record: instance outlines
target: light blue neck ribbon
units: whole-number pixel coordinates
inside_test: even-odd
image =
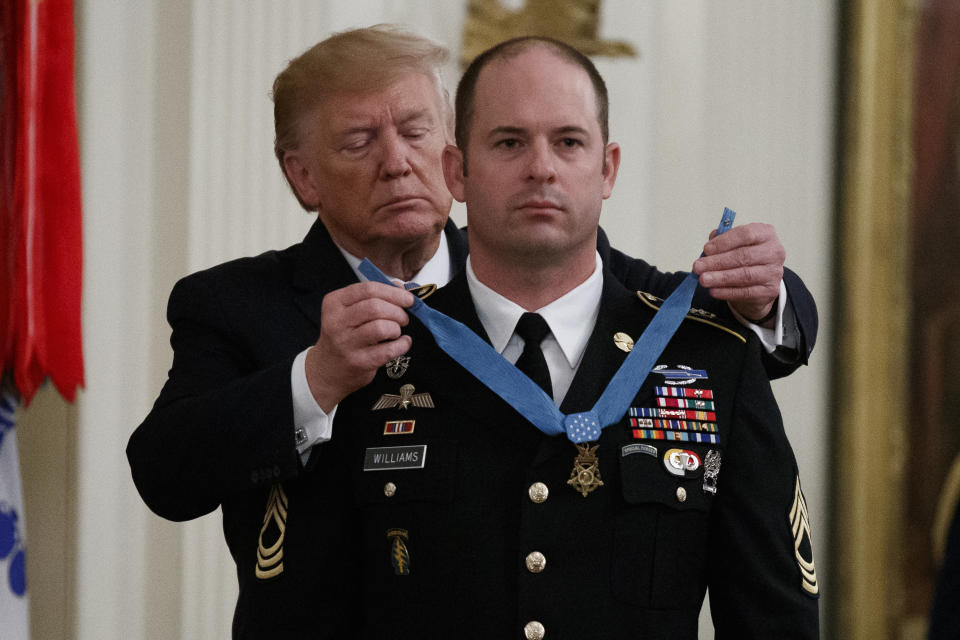
[[[688,312],[699,279],[692,271],[665,301],[609,383],[592,409],[588,411],[566,415],[559,410],[550,396],[500,354],[488,343],[463,324],[428,306],[417,297],[410,310],[431,332],[440,348],[544,433],[548,435],[566,434],[572,442],[579,443],[597,440],[603,428],[622,419],[648,374]],[[371,281],[393,284],[373,263],[364,258],[359,267],[360,272]],[[726,208],[716,234],[722,234],[733,226],[735,212]]]

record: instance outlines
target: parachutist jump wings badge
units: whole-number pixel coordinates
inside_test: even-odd
[[[410,384],[401,385],[399,395],[393,394],[383,394],[377,402],[373,405],[372,410],[377,410],[398,407],[406,410],[410,406],[422,408],[434,408],[434,404],[429,392],[418,393],[414,393],[415,387]]]

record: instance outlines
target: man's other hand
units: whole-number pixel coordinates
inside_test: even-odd
[[[750,321],[762,320],[772,311],[779,295],[785,257],[785,251],[772,225],[761,223],[751,223],[733,228],[718,237],[713,230],[703,250],[705,255],[694,262],[693,270],[700,278],[700,284],[708,289],[714,298],[726,300],[733,310]],[[771,318],[762,324],[771,326],[775,321]]]

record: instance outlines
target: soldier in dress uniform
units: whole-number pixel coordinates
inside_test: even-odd
[[[691,309],[632,398],[623,416],[586,441],[545,433],[522,399],[546,391],[563,414],[589,412],[663,303],[656,295],[626,289],[607,269],[595,248],[601,204],[612,192],[620,160],[620,147],[606,139],[606,89],[594,66],[576,50],[546,38],[525,38],[501,44],[478,57],[462,78],[457,95],[457,144],[444,152],[445,176],[453,197],[468,203],[470,255],[466,270],[425,302],[460,321],[530,377],[499,391],[479,382],[469,356],[456,361],[443,351],[422,321],[413,318],[404,331],[413,341],[400,367],[383,367],[372,384],[340,404],[335,425],[348,438],[348,478],[359,504],[361,536],[354,551],[363,581],[363,638],[581,638],[696,639],[699,612],[708,586],[717,638],[817,638],[819,595],[809,525],[797,465],[764,370],[756,335],[707,312]]]
[[[303,241],[282,249],[224,263],[182,278],[171,292],[167,315],[172,329],[173,365],[152,410],[132,435],[127,448],[133,479],[147,506],[164,518],[183,522],[221,509],[225,539],[236,565],[239,591],[233,626],[234,638],[343,638],[359,627],[348,613],[355,602],[354,555],[345,550],[356,540],[347,472],[337,470],[348,442],[330,429],[339,401],[368,382],[387,361],[394,375],[404,370],[409,338],[400,334],[412,296],[391,286],[360,281],[355,266],[365,256],[394,278],[444,284],[466,264],[466,236],[448,217],[451,200],[440,165],[444,147],[452,140],[452,111],[439,74],[448,52],[431,41],[387,25],[331,35],[296,58],[276,78],[273,89],[277,159],[300,204],[318,217]],[[772,345],[763,358],[771,376],[786,375],[808,359],[816,334],[816,305],[798,277],[783,268],[783,250],[771,227],[762,225],[708,246],[714,248],[702,269],[717,280],[719,300],[703,299],[716,313],[731,316],[726,299],[744,316],[774,326],[766,311],[774,308],[794,318],[792,350]],[[617,278],[665,296],[679,281],[617,251],[600,236],[596,248]],[[423,410],[422,392],[396,387],[397,412]],[[740,255],[747,255],[752,269],[729,269]],[[398,435],[408,428],[401,422],[393,427]]]

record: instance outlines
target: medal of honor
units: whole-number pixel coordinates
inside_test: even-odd
[[[578,451],[568,483],[585,497],[591,492],[604,484],[600,477],[600,473],[598,465],[598,457],[596,451],[599,445],[590,446],[586,443],[575,444]]]

